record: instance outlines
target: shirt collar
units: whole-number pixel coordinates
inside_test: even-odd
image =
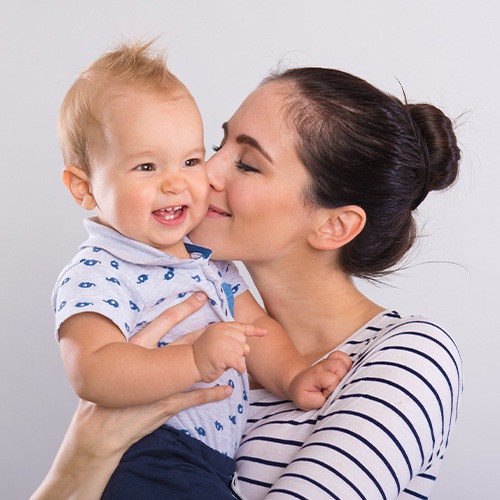
[[[148,245],[144,243],[134,240],[123,235],[117,231],[96,221],[92,216],[84,220],[84,225],[89,235],[88,239],[79,248],[93,247],[100,248],[114,255],[120,259],[135,264],[143,264],[167,266],[182,262],[185,265],[191,262],[195,265],[199,265],[199,262],[194,262],[200,259],[208,260],[213,252],[210,249],[191,243],[187,237],[183,240],[188,252],[191,256],[191,259],[180,259]]]

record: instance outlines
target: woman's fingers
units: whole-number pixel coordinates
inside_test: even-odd
[[[130,343],[142,346],[148,348],[156,348],[160,339],[172,328],[199,309],[207,302],[207,296],[201,292],[196,292],[180,304],[174,306],[166,310],[156,319],[147,325],[130,339]]]
[[[230,386],[217,386],[178,393],[155,403],[125,408],[110,408],[98,406],[93,403],[81,400],[75,413],[68,433],[71,439],[81,452],[94,456],[107,456],[119,451],[123,452],[135,442],[152,432],[178,413],[190,407],[221,401],[233,394]]]
[[[229,386],[218,386],[216,387],[206,388],[183,392],[173,395],[165,399],[151,404],[116,410],[123,412],[122,417],[124,425],[122,433],[126,432],[125,440],[129,441],[128,446],[157,429],[171,418],[186,409],[192,407],[220,401],[229,397],[232,393],[232,388]],[[119,418],[116,414],[114,418]]]
[[[225,385],[208,388],[197,389],[176,394],[158,403],[163,407],[163,415],[168,418],[169,418],[186,409],[192,407],[220,401],[224,400],[232,394],[232,387]]]

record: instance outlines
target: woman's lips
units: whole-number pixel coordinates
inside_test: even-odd
[[[213,218],[230,217],[230,214],[222,209],[212,205],[210,205],[207,211],[206,216],[208,218]]]

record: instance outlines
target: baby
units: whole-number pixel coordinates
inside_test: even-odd
[[[214,498],[233,498],[228,487],[235,470],[234,457],[246,422],[248,402],[247,362],[252,378],[279,396],[292,399],[301,409],[320,408],[339,382],[336,359],[312,367],[298,354],[283,328],[268,316],[251,295],[233,263],[209,260],[211,250],[192,244],[185,236],[203,220],[208,208],[209,183],[206,170],[202,120],[197,105],[186,87],[167,69],[163,56],[151,51],[151,43],[131,43],[106,53],[82,72],[67,93],[60,112],[59,132],[64,161],[63,180],[78,205],[96,214],[84,222],[90,237],[80,246],[80,251],[61,273],[52,294],[63,363],[78,396],[106,407],[124,407],[151,403],[191,388],[217,384],[231,386],[234,393],[225,401],[186,410],[132,447],[124,456],[102,498],[149,498],[168,493],[174,498],[201,495],[210,490]],[[157,349],[147,349],[128,342],[131,337],[166,310],[192,294],[209,297],[201,309],[166,333]],[[180,340],[184,334],[201,329],[201,333],[189,342]]]

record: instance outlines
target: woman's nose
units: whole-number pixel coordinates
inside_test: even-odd
[[[207,172],[211,188],[212,187],[215,191],[223,191],[225,184],[224,169],[223,165],[224,161],[223,157],[221,153],[215,153],[206,163]]]

